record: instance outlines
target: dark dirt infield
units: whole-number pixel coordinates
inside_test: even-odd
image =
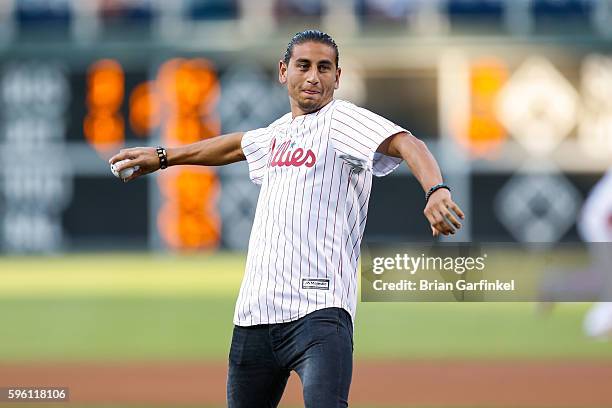
[[[350,401],[351,405],[473,407],[612,407],[612,362],[580,361],[358,361],[355,365]],[[0,363],[0,387],[13,386],[64,386],[70,388],[70,404],[177,405],[225,405],[226,367],[224,363],[197,362],[115,363],[98,363],[12,364]],[[302,404],[299,380],[293,373],[281,406],[298,406]]]

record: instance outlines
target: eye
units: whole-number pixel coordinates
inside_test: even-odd
[[[329,71],[330,70],[330,66],[328,65],[323,65],[319,67],[319,70],[323,72]]]
[[[301,70],[305,70],[308,69],[308,65],[304,63],[300,64],[298,64],[298,68]]]

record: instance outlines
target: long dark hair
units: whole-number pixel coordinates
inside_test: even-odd
[[[326,33],[322,32],[318,30],[306,30],[295,34],[289,43],[285,52],[283,60],[286,65],[288,65],[290,58],[291,58],[294,46],[300,44],[311,41],[313,42],[317,42],[328,45],[334,49],[336,57],[335,59],[336,67],[340,66],[339,65],[339,53],[337,45],[331,36]]]

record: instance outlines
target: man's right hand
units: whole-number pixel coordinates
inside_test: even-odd
[[[191,144],[166,149],[168,160],[168,165],[189,165],[218,166],[242,161],[246,159],[241,146],[242,138],[245,132],[237,132],[230,134],[209,138]],[[118,172],[124,169],[135,166],[139,166],[139,170],[135,171],[132,175],[123,181],[129,181],[160,169],[160,161],[155,147],[138,147],[134,148],[124,149],[108,160],[110,165],[123,160],[129,160],[115,167]]]
[[[120,152],[109,159],[109,164],[114,164],[123,160],[128,160],[116,166],[116,170],[120,172],[125,169],[130,167],[139,166],[138,170],[134,172],[131,176],[123,180],[125,182],[130,181],[138,177],[154,172],[160,168],[160,160],[154,147],[135,147],[137,148],[122,149]]]

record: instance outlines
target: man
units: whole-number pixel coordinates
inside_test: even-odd
[[[591,276],[600,284],[598,288],[600,300],[608,300],[594,304],[587,314],[584,321],[584,331],[588,337],[603,339],[612,339],[612,289],[612,272],[610,268],[612,261],[612,254],[609,249],[612,242],[612,167],[597,184],[590,193],[583,207],[578,225],[580,233],[584,241],[590,243],[590,253],[593,261],[590,269],[592,273],[586,276]]]
[[[357,268],[373,175],[382,176],[390,173],[404,159],[427,193],[425,212],[434,236],[454,234],[464,216],[460,208],[452,201],[450,191],[443,181],[437,164],[425,145],[408,131],[373,113],[347,102],[333,99],[334,92],[339,86],[341,72],[337,45],[330,36],[319,31],[309,30],[295,35],[289,44],[284,57],[279,63],[279,81],[288,87],[291,111],[267,127],[243,133],[234,133],[171,149],[137,148],[123,150],[109,161],[113,163],[129,159],[117,167],[118,171],[138,165],[139,169],[129,180],[167,166],[185,164],[220,165],[247,160],[251,179],[261,187],[249,248],[245,273],[236,306],[234,320],[235,325],[230,352],[227,394],[229,407],[277,407],[291,370],[296,371],[302,380],[305,407],[346,407],[352,372],[352,338],[357,292]]]
[[[550,275],[553,279],[544,282],[541,292],[542,296],[548,303],[540,309],[547,311],[551,309],[554,302],[584,300],[593,300],[597,301],[586,314],[583,323],[583,331],[589,338],[604,340],[612,340],[612,271],[610,267],[612,263],[612,253],[609,248],[612,241],[612,167],[589,193],[581,211],[577,224],[578,230],[583,241],[587,243],[591,263],[585,268],[556,270]]]

